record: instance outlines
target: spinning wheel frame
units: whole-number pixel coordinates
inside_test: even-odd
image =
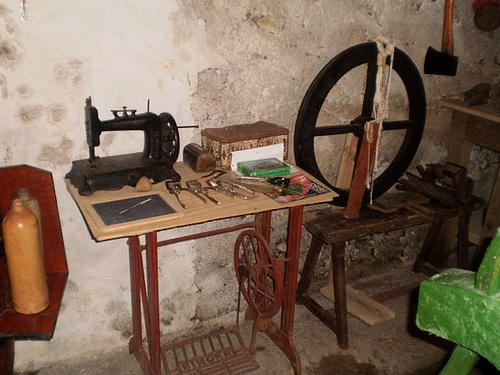
[[[317,162],[314,141],[316,137],[353,133],[360,141],[364,133],[364,126],[366,122],[372,120],[373,101],[376,89],[375,82],[377,67],[376,63],[378,51],[376,43],[370,42],[351,47],[333,58],[320,72],[310,86],[302,102],[297,118],[294,137],[294,152],[297,165],[310,173],[323,182],[340,195],[331,203],[346,206],[349,190],[338,187],[324,176]],[[393,70],[400,78],[405,88],[408,101],[408,118],[401,120],[392,120],[383,123],[383,131],[398,130],[407,130],[399,150],[388,167],[373,182],[373,198],[378,197],[393,186],[406,170],[410,164],[418,148],[424,128],[426,113],[426,103],[424,87],[418,70],[408,56],[400,50],[395,47],[394,52]],[[367,63],[366,84],[362,107],[360,115],[349,124],[335,125],[316,127],[319,115],[329,93],[343,76],[353,69]],[[358,154],[360,142],[358,141]]]

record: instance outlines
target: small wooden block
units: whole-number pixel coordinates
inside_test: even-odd
[[[366,295],[362,292],[353,288],[346,284],[347,302],[347,308],[348,312],[368,325],[373,326],[395,318],[395,312],[382,305]],[[333,286],[326,286],[320,289],[320,293],[325,297],[334,302]]]
[[[422,204],[427,203],[429,199],[421,194],[414,192],[399,192],[395,193],[391,193],[385,194],[375,200],[368,207],[379,211],[385,213],[390,213],[395,212],[405,207],[410,204]]]
[[[215,169],[216,165],[216,159],[214,155],[213,155],[201,146],[195,143],[190,143],[184,147],[183,152],[183,159],[184,163],[197,173],[203,173],[211,171]]]

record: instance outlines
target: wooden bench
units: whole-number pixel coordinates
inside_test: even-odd
[[[364,211],[356,218],[344,218],[344,210],[335,210],[331,208],[309,211],[304,216],[304,224],[307,230],[312,234],[312,238],[299,283],[297,293],[297,301],[307,308],[337,335],[337,341],[340,348],[348,349],[348,334],[345,256],[346,242],[352,240],[375,234],[431,223],[428,233],[414,267],[415,271],[430,274],[436,273],[447,264],[449,252],[436,249],[443,249],[438,243],[440,231],[446,227],[448,219],[459,217],[458,242],[458,267],[463,268],[468,268],[468,225],[471,212],[484,207],[484,201],[475,198],[469,203],[457,208],[449,208],[436,204],[428,204],[426,208],[432,216],[423,217],[406,209],[401,209],[392,213],[384,213],[370,209]],[[331,254],[333,281],[333,293],[335,300],[335,306],[331,309],[325,309],[308,294],[310,286],[321,249],[324,244],[331,246]],[[408,288],[393,292],[393,297],[407,293]]]

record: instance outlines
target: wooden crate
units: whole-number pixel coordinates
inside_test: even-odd
[[[284,147],[284,159],[288,159],[288,137],[289,133],[288,129],[275,124],[264,121],[260,121],[255,123],[234,125],[220,128],[208,128],[201,131],[201,136],[202,146],[215,156],[217,167],[229,170],[231,170],[232,152],[283,143]]]

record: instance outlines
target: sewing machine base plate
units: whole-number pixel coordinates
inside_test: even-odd
[[[91,160],[87,159],[77,160],[72,162],[72,168],[66,176],[78,190],[79,194],[86,196],[90,195],[96,190],[118,190],[127,185],[131,186],[135,186],[140,178],[144,176],[153,180],[154,184],[165,180],[180,181],[180,176],[173,168],[173,162],[163,160],[147,159],[143,157],[142,153],[132,153],[121,155],[98,158]]]

